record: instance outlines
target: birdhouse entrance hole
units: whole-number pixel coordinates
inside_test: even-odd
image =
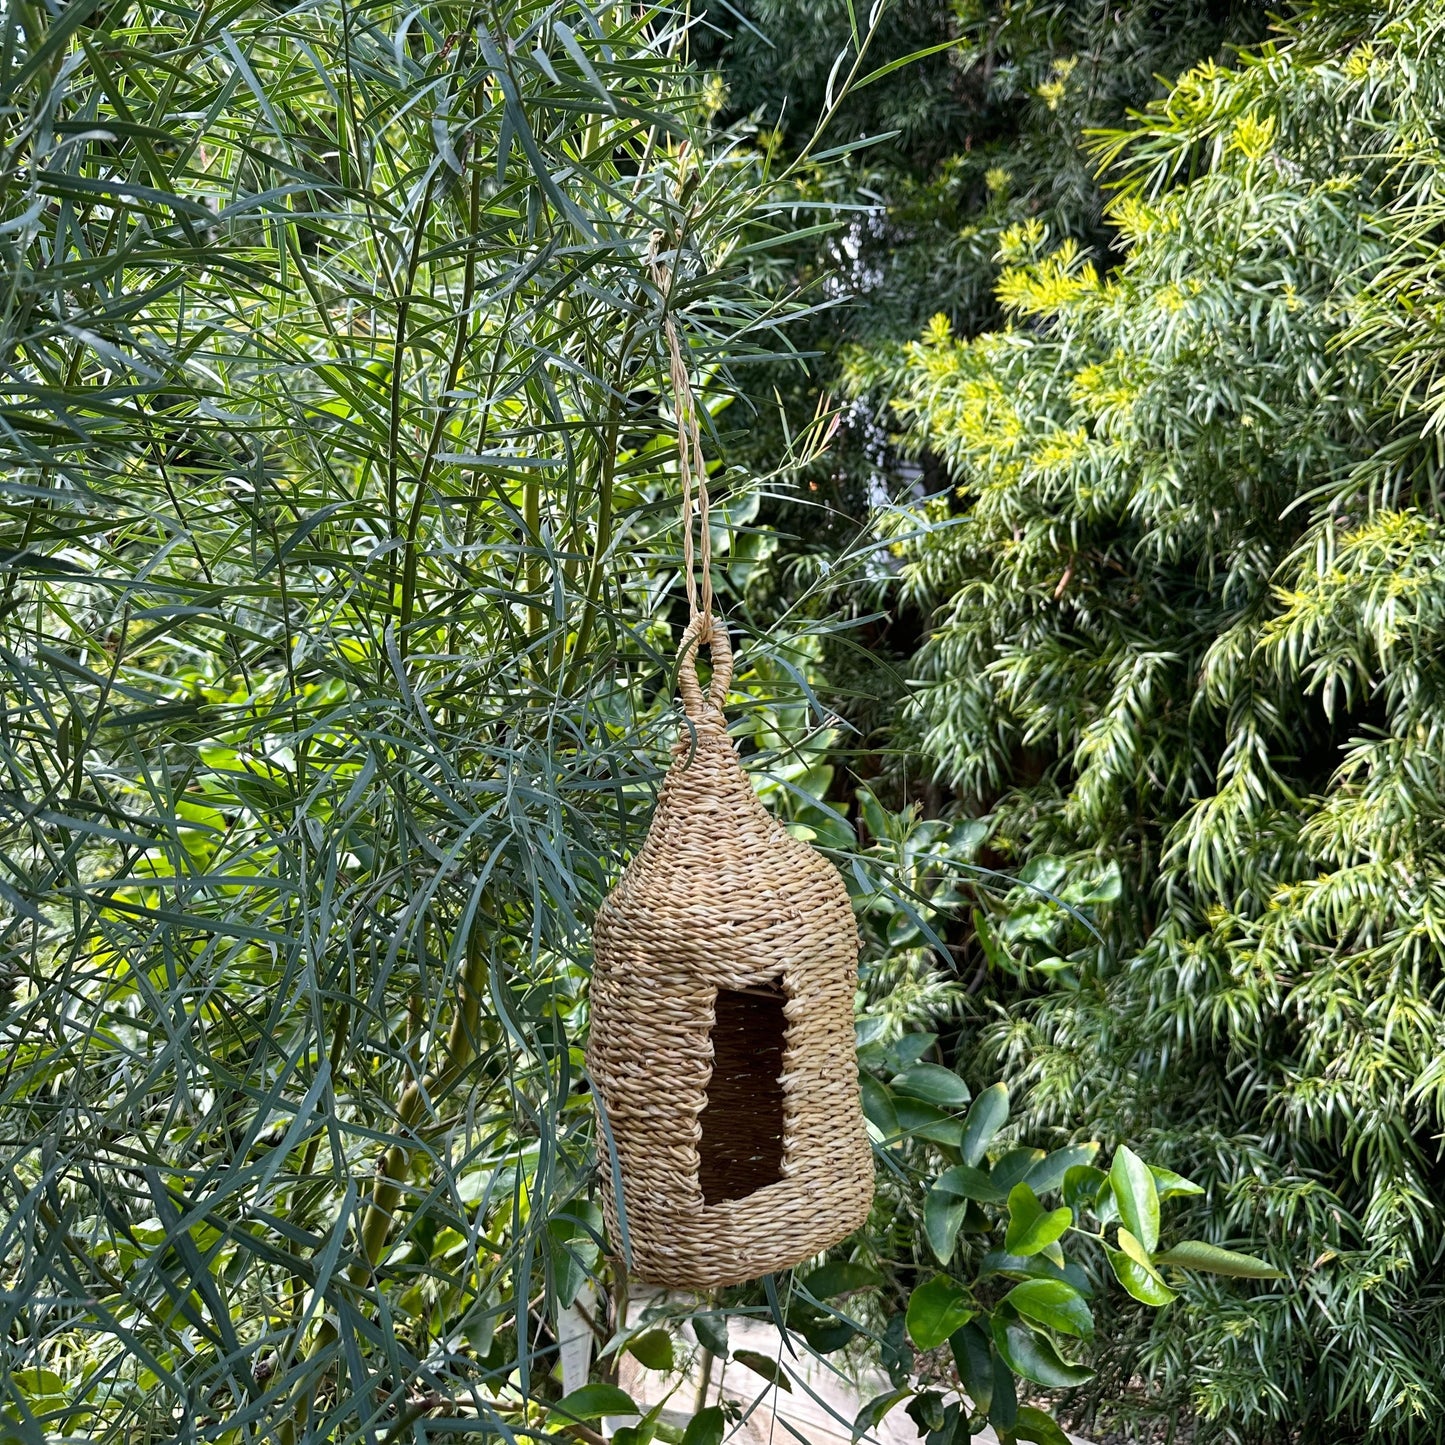
[[[786,1024],[784,1013],[786,995],[781,978],[747,990],[718,989],[712,1033],[713,1070],[701,1119],[699,1180],[706,1205],[744,1197],[782,1178],[784,1119],[783,1071]]]

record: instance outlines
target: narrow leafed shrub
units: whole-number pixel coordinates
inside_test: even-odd
[[[674,17],[572,4],[184,6],[18,3],[0,17],[0,525],[3,553],[0,871],[5,959],[0,1021],[0,1433],[19,1439],[371,1439],[441,1410],[503,1436],[551,1391],[556,1318],[600,1253],[586,1188],[592,1116],[579,1077],[586,920],[650,804],[658,728],[668,708],[676,504],[660,311],[677,312],[701,371],[745,350],[787,307],[754,308],[729,253],[774,231],[756,171],[713,143]],[[648,260],[654,248],[674,278],[664,297]],[[734,534],[724,505],[716,547]]]
[[[1161,1305],[1185,1269],[1270,1276],[1269,1266],[1160,1235],[1160,1202],[1193,1187],[1120,1148],[1106,1176],[1088,1139],[1045,1156],[1009,1127],[1006,1088],[970,1093],[917,1025],[958,997],[925,977],[938,914],[977,899],[979,832],[871,809],[869,848],[827,798],[840,731],[816,704],[821,643],[794,616],[748,643],[733,700],[735,728],[769,805],[843,864],[870,935],[862,1055],[874,1142],[890,1187],[848,1256],[718,1301],[658,1301],[628,1316],[622,1238],[603,1238],[583,1056],[590,916],[640,836],[673,725],[672,651],[679,606],[674,402],[659,337],[671,311],[710,407],[737,397],[733,364],[782,354],[778,328],[806,308],[770,257],[828,222],[826,159],[783,161],[711,125],[717,99],[687,63],[683,17],[582,4],[173,7],[79,0],[65,8],[16,3],[0,15],[0,657],[0,1437],[21,1440],[396,1441],[450,1431],[488,1438],[598,1438],[598,1418],[634,1413],[617,1380],[620,1353],[669,1373],[727,1345],[721,1310],[771,1315],[817,1352],[883,1360],[898,1387],[865,1408],[859,1432],[904,1401],[936,1445],[958,1445],[990,1420],[1007,1440],[1057,1441],[1058,1428],[1019,1392],[1087,1383],[1094,1299],[1109,1270],[1138,1300]],[[736,621],[773,544],[753,527],[765,484],[815,460],[830,423],[823,409],[763,477],[715,476],[717,581]],[[619,1439],[717,1445],[741,1410],[648,1417]],[[838,65],[840,87],[893,75],[895,56],[866,71],[872,30],[853,32]],[[1119,891],[1108,871],[1060,888],[1074,922]],[[590,1368],[559,1363],[564,1326],[590,1332]],[[729,1361],[761,1373],[761,1400],[784,1367],[743,1349]],[[922,1375],[919,1353],[953,1345],[954,1369]],[[1009,919],[1043,907],[1035,893],[999,906]]]

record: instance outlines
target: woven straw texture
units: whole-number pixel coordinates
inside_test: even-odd
[[[873,1196],[872,1158],[861,1109],[853,1029],[858,939],[849,899],[835,868],[771,817],[756,796],[726,729],[722,708],[732,673],[726,633],[704,615],[684,636],[679,673],[686,717],[648,836],[597,917],[588,1062],[618,1156],[634,1276],[656,1285],[700,1290],[737,1283],[798,1264],[844,1238],[866,1219]],[[611,1238],[621,1240],[604,1130],[598,1129],[604,1202]],[[711,644],[714,672],[707,695],[701,692],[694,667],[700,639]]]

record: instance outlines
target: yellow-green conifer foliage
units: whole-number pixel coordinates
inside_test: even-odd
[[[1088,256],[1034,225],[1003,238],[1005,328],[968,341],[937,325],[895,353],[855,360],[854,385],[887,398],[907,442],[944,458],[957,490],[920,506],[925,532],[901,544],[907,588],[932,612],[904,737],[973,810],[993,817],[993,846],[1020,862],[1045,856],[1121,866],[1124,887],[1101,944],[1081,930],[1067,963],[1016,937],[1006,1010],[980,1019],[986,1050],[1027,1082],[1035,1123],[1117,1132],[1210,1187],[1197,1224],[1213,1240],[1261,1243],[1291,1278],[1250,1296],[1194,1285],[1152,1325],[1140,1358],[1175,1404],[1213,1422],[1201,1439],[1436,1442],[1445,1412],[1445,1267],[1439,1247],[1445,1171],[1445,542],[1440,435],[1445,298],[1440,245],[1445,162],[1436,139],[1445,105],[1445,4],[1411,0],[1374,6],[1320,2],[1235,67],[1199,67],[1121,134],[1096,140],[1113,180],[1122,259],[1102,280]]]

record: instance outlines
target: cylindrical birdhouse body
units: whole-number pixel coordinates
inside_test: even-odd
[[[758,800],[727,733],[721,707],[731,669],[720,627],[713,641],[714,678],[707,700],[699,693],[687,644],[680,664],[689,726],[682,729],[647,840],[597,915],[589,1067],[603,1115],[598,1142],[607,1223],[615,1245],[623,1240],[609,1144],[614,1148],[634,1275],[657,1285],[703,1289],[749,1280],[800,1263],[839,1241],[866,1220],[873,1195],[872,1157],[860,1104],[854,1029],[858,936],[847,892],[832,865],[775,821]]]

